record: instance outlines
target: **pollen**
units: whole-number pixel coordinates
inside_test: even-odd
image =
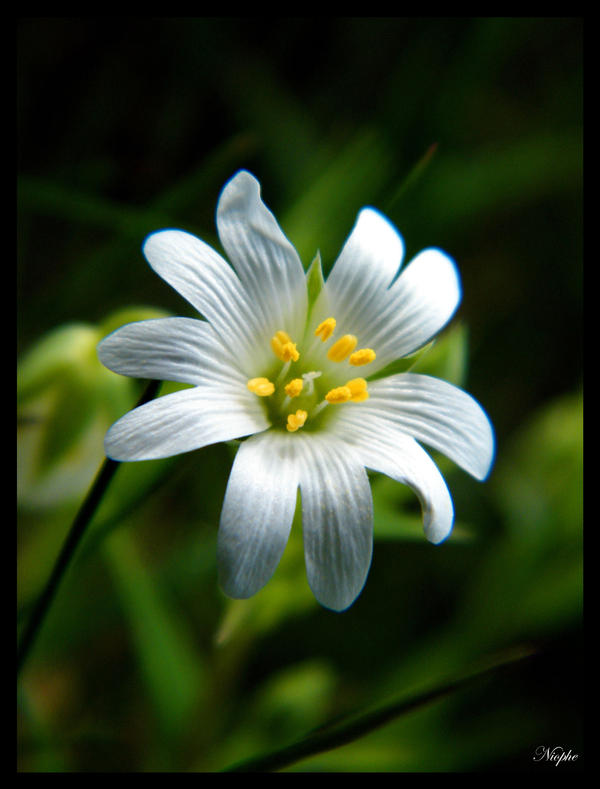
[[[355,348],[357,344],[357,339],[355,335],[346,334],[334,343],[327,353],[327,357],[332,361],[337,362],[343,362]]]
[[[298,360],[300,355],[296,348],[296,344],[292,342],[290,337],[285,331],[280,330],[271,338],[271,347],[276,356],[281,360],[285,362]]]
[[[295,343],[289,342],[290,343],[285,343],[282,349],[281,359],[286,362],[289,361],[297,361],[300,355],[298,351]]]
[[[247,388],[255,394],[261,397],[265,397],[273,394],[275,388],[274,384],[264,377],[259,377],[248,380],[247,384]]]
[[[376,354],[373,350],[369,348],[361,349],[351,354],[349,359],[349,363],[354,366],[361,366],[367,364],[371,362],[376,358]]]
[[[301,392],[303,388],[304,383],[302,378],[297,378],[289,382],[284,388],[287,395],[291,398],[297,397]]]
[[[324,343],[332,334],[336,326],[336,321],[334,317],[330,317],[325,320],[319,324],[315,331],[315,336],[319,336]]]
[[[352,399],[353,395],[351,389],[347,385],[331,389],[325,396],[326,401],[332,404],[338,404],[346,402]]]
[[[287,423],[286,427],[289,432],[295,432],[305,424],[308,415],[306,411],[300,409],[294,414],[289,414],[287,418]]]
[[[351,402],[362,402],[369,398],[369,394],[367,390],[367,381],[363,378],[356,378],[348,381],[345,386],[351,391]]]

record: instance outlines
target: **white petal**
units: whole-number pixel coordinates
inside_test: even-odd
[[[476,478],[482,480],[488,475],[493,461],[495,443],[493,429],[487,416],[475,399],[462,390],[442,380],[424,375],[405,373],[373,381],[369,386],[370,399],[357,405],[367,414],[387,420],[402,432],[440,451]]]
[[[404,252],[404,245],[400,234],[383,215],[371,208],[365,208],[359,213],[356,223],[327,279],[326,291],[316,305],[314,312],[315,325],[329,316],[329,309],[336,319],[339,333],[355,333],[355,316],[365,310],[376,312],[380,307],[381,298],[400,268]]]
[[[247,378],[236,366],[237,362],[208,322],[190,318],[173,317],[147,320],[126,325],[113,332],[98,345],[98,355],[101,362],[112,371],[132,377],[197,384],[210,382],[229,391],[239,388],[245,389]]]
[[[294,446],[293,437],[271,431],[251,437],[241,444],[234,461],[225,496],[218,535],[218,562],[220,583],[225,593],[234,598],[249,598],[265,585],[274,573],[287,543],[296,505],[298,482],[298,473],[293,450]]]
[[[264,412],[257,398],[241,390],[239,397],[225,396],[216,388],[194,387],[163,396],[132,410],[115,423],[108,431],[105,438],[105,450],[108,457],[121,461],[149,460],[168,457],[200,448],[207,445],[248,435],[267,429],[269,425]]]
[[[249,172],[241,171],[226,184],[219,199],[217,211],[217,224],[220,240],[240,279],[263,330],[263,340],[268,341],[277,330],[285,330],[295,342],[300,340],[306,318],[307,296],[305,273],[297,252],[285,236],[273,215],[261,200],[259,183]]]
[[[331,435],[308,434],[296,435],[301,458],[301,471],[300,480],[305,557],[308,582],[317,600],[324,606],[336,611],[341,611],[349,607],[360,593],[366,580],[372,557],[373,525],[372,496],[366,471],[351,449]]]
[[[413,489],[420,501],[423,513],[425,535],[430,542],[438,544],[448,537],[452,529],[454,517],[453,503],[447,486],[436,464],[416,441],[382,419],[375,418],[371,413],[367,414],[362,408],[340,408],[338,418],[332,426],[337,435],[343,436],[345,441],[354,447],[356,453],[365,466],[388,476]]]
[[[378,357],[364,370],[370,375],[391,362],[410,354],[422,346],[440,331],[453,315],[460,301],[461,293],[458,271],[453,261],[438,249],[427,249],[416,256],[402,271],[389,288],[371,286],[361,289],[357,281],[353,287],[360,296],[355,299],[353,290],[349,290],[340,282],[327,280],[324,298],[328,299],[334,318],[338,313],[345,315],[344,322],[337,327],[340,334],[349,333],[358,336],[358,346],[373,349]]]
[[[208,320],[221,338],[225,346],[234,351],[248,377],[256,374],[254,367],[259,366],[269,355],[270,348],[260,348],[255,341],[260,327],[253,309],[236,274],[226,261],[204,242],[192,235],[179,230],[163,230],[149,236],[144,244],[143,251],[152,268]]]
[[[369,330],[369,345],[378,353],[378,361],[388,363],[416,351],[438,333],[450,320],[461,300],[461,288],[458,270],[453,260],[439,249],[422,250],[405,268],[389,290],[389,305],[376,318]]]

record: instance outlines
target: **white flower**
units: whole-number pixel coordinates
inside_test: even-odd
[[[206,320],[177,317],[142,321],[124,326],[100,342],[98,353],[103,364],[117,373],[135,377],[183,382],[192,387],[159,398],[129,412],[111,427],[105,438],[106,455],[121,462],[157,459],[201,448],[212,443],[249,436],[238,448],[227,487],[218,534],[218,562],[221,587],[232,598],[248,598],[262,588],[274,573],[287,542],[300,489],[307,578],[319,603],[339,612],[352,604],[364,585],[371,562],[373,533],[372,497],[366,467],[412,487],[421,501],[426,538],[437,544],[450,534],[454,517],[451,496],[437,467],[417,441],[439,450],[479,480],[488,476],[495,443],[489,419],[472,397],[452,385],[429,376],[405,373],[368,380],[386,365],[419,349],[449,321],[460,301],[459,277],[454,262],[438,249],[426,249],[398,274],[403,255],[403,240],[390,222],[372,208],[363,209],[329,276],[312,305],[307,293],[307,278],[298,255],[260,198],[260,185],[250,173],[241,170],[226,184],[219,199],[216,219],[220,240],[233,266],[198,238],[179,230],[164,230],[148,236],[143,251],[152,268],[184,297]]]

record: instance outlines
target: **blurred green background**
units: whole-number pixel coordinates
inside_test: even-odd
[[[146,233],[168,226],[182,227],[217,246],[213,214],[221,186],[241,166],[251,170],[262,183],[264,198],[308,266],[318,248],[328,270],[362,206],[372,204],[388,215],[406,239],[407,259],[426,246],[439,246],[457,259],[465,294],[456,319],[421,367],[463,386],[483,404],[497,429],[497,460],[489,480],[481,485],[441,458],[458,517],[454,536],[437,548],[424,541],[416,498],[396,482],[373,477],[376,543],[370,577],[352,609],[337,615],[317,606],[305,583],[299,523],[272,583],[250,601],[229,602],[217,588],[214,537],[234,448],[219,445],[166,461],[121,466],[61,587],[18,687],[18,769],[22,771],[215,771],[303,739],[312,729],[443,684],[516,647],[536,650],[536,658],[406,714],[353,742],[289,764],[288,771],[427,772],[578,770],[583,767],[582,698],[582,20],[577,18],[250,18],[148,19],[110,18],[21,18],[17,30],[18,135],[18,627],[26,621],[77,510],[103,460],[102,437],[109,424],[132,407],[144,386],[104,371],[94,356],[97,340],[123,322],[160,314],[193,315],[188,305],[152,272],[139,251]],[[580,759],[557,767],[532,760],[538,746],[570,748]]]

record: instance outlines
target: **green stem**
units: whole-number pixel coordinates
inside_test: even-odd
[[[421,158],[417,162],[395,192],[387,203],[386,210],[389,212],[399,199],[402,198],[408,189],[412,187],[419,179],[437,151],[438,143],[433,143],[428,148]]]
[[[17,676],[18,676],[33,646],[76,550],[120,463],[107,458],[103,463],[91,488],[76,516],[70,529],[48,580],[32,612],[17,650]],[[150,381],[136,407],[142,405],[155,397],[161,382],[157,381]]]
[[[283,769],[298,761],[347,744],[367,734],[399,717],[423,706],[441,699],[482,679],[521,662],[535,657],[537,653],[530,648],[518,647],[508,653],[495,658],[491,664],[469,675],[460,677],[429,690],[387,705],[342,724],[335,724],[317,731],[298,742],[270,753],[235,764],[227,768],[223,772],[269,772]]]

